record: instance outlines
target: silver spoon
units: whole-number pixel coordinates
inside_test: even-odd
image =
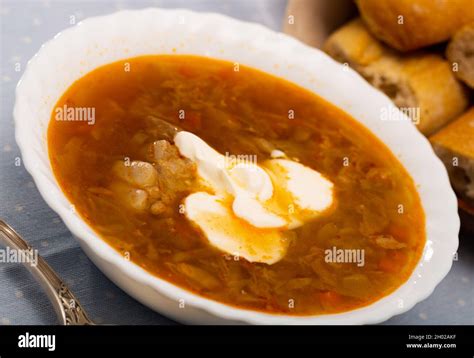
[[[54,307],[60,323],[64,325],[94,325],[85,312],[79,302],[65,284],[43,258],[37,255],[37,265],[32,265],[31,262],[23,262],[24,265],[42,286]],[[9,247],[27,256],[33,254],[33,248],[19,236],[17,232],[10,226],[2,220],[0,220],[0,242]]]

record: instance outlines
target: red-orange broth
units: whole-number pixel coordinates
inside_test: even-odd
[[[94,124],[77,120],[58,120],[53,110],[48,131],[49,155],[57,181],[82,218],[110,245],[152,274],[205,297],[237,307],[280,314],[313,315],[346,311],[368,305],[393,291],[407,280],[419,260],[425,241],[424,214],[413,180],[390,150],[364,127],[344,112],[316,95],[285,80],[242,65],[236,70],[234,63],[201,57],[172,55],[168,56],[144,56],[108,64],[89,73],[72,84],[56,104],[56,108],[94,108]],[[170,125],[196,134],[221,153],[256,155],[259,161],[267,159],[272,148],[282,150],[289,156],[318,171],[333,182],[337,205],[317,218],[290,232],[291,241],[286,256],[276,264],[251,263],[242,258],[236,259],[210,245],[201,231],[189,222],[179,209],[181,201],[196,188],[193,179],[183,177],[159,179],[167,182],[167,191],[158,185],[155,194],[150,194],[141,211],[132,210],[111,188],[115,179],[110,173],[114,162],[130,160],[150,161],[148,146],[156,140],[165,138]],[[364,266],[351,262],[327,262],[328,250],[360,250],[364,252]],[[162,204],[151,210],[150,196]],[[157,168],[161,176],[171,172]]]

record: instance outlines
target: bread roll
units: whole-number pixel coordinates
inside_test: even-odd
[[[397,106],[410,114],[416,114],[419,108],[419,118],[412,116],[420,131],[426,135],[430,135],[461,114],[468,105],[468,97],[466,89],[457,81],[452,72],[450,64],[439,55],[420,52],[408,55],[404,55],[387,47],[373,37],[360,19],[355,19],[347,24],[330,36],[324,47],[327,53],[340,62],[347,63],[357,71],[373,85],[390,97]]]
[[[450,42],[447,48],[446,55],[450,62],[457,65],[457,72],[454,72],[456,76],[472,88],[474,88],[474,22],[465,26],[457,32]]]
[[[285,16],[283,22],[283,32],[288,34],[313,47],[321,48],[324,43],[331,33],[356,14],[357,10],[353,0],[289,0],[287,6]]]
[[[356,0],[361,15],[372,33],[379,39],[398,50],[405,51],[417,49],[447,40],[459,29],[464,25],[474,20],[474,0]]]
[[[448,171],[452,185],[456,192],[460,195],[461,199],[466,201],[469,205],[474,206],[474,106],[472,108],[450,124],[431,137],[430,140],[437,154],[444,163]]]

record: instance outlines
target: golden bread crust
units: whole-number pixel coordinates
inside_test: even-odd
[[[448,40],[454,33],[464,25],[474,20],[474,6],[472,0],[356,0],[361,15],[371,31],[376,37],[392,47],[401,51],[409,51]]]

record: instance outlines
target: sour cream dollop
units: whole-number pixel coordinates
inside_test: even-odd
[[[283,152],[279,151],[259,166],[255,161],[242,159],[242,156],[235,158],[222,155],[197,136],[189,132],[181,131],[175,135],[174,142],[181,155],[196,163],[199,178],[210,192],[203,191],[190,194],[184,201],[186,217],[202,230],[211,244],[226,253],[244,258],[251,262],[260,262],[270,264],[277,262],[285,255],[288,244],[287,231],[302,225],[307,221],[316,217],[333,204],[333,184],[318,172],[295,161],[287,159]]]

